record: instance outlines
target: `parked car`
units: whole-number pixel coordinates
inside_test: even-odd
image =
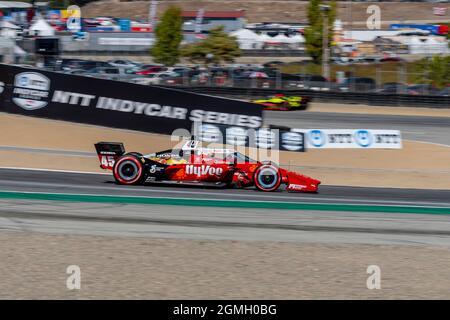
[[[138,67],[140,64],[136,62],[130,61],[132,60],[121,59],[117,59],[115,60],[111,60],[107,62],[111,65],[111,66],[123,68],[131,68]]]
[[[439,91],[438,91],[437,95],[442,96],[450,96],[450,86],[447,86],[447,87]]]
[[[131,79],[132,78],[136,78],[136,75],[133,69],[128,69],[112,67],[107,68],[101,67],[99,68],[94,68],[86,72],[85,75],[87,75],[99,78],[112,80],[127,81]]]
[[[407,93],[411,95],[437,95],[439,91],[439,89],[435,88],[433,85],[429,84],[415,84],[407,87]]]
[[[160,66],[153,66],[148,68],[142,69],[136,72],[135,73],[139,75],[148,75],[160,72],[166,71],[167,69],[166,67]]]
[[[376,83],[374,79],[365,77],[350,77],[346,79],[345,80],[342,84],[338,85],[339,90],[345,92],[365,92],[372,91],[377,88],[376,87]]]
[[[286,79],[282,77],[286,87],[310,90],[319,91],[326,91],[330,90],[331,84],[327,80],[327,79],[320,75],[310,74],[295,74],[293,78]]]
[[[404,83],[389,82],[388,83],[384,83],[381,87],[381,88],[374,90],[374,91],[378,93],[397,94],[406,94],[407,92],[407,85],[403,84]]]
[[[131,78],[132,82],[140,84],[151,85],[156,85],[161,84],[163,80],[169,78],[177,77],[181,76],[179,74],[174,72],[165,71],[163,72],[151,74],[149,76],[141,78]]]

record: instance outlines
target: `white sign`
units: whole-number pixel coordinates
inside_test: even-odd
[[[202,30],[202,23],[205,10],[202,8],[198,10],[196,18],[195,31],[196,34],[200,34]]]
[[[68,16],[66,24],[67,29],[73,32],[77,32],[82,29],[81,28],[81,10],[79,6],[75,5],[70,5],[67,9]]]
[[[402,145],[401,132],[397,130],[383,130],[361,129],[292,129],[293,132],[301,132],[305,133],[305,144],[306,148],[318,149],[329,148],[362,148],[401,149]]]
[[[152,38],[99,38],[98,40],[98,44],[101,45],[138,45],[149,46],[153,45],[153,44],[155,40]]]
[[[154,27],[155,21],[155,20],[157,9],[158,1],[154,0],[152,0],[150,5],[149,12],[149,23],[153,30]]]
[[[50,80],[45,76],[39,73],[33,72],[24,72],[16,75],[14,81],[13,102],[20,107],[26,110],[32,110],[39,109],[45,107],[48,103],[48,99],[50,87]]]

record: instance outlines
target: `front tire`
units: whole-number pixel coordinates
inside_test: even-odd
[[[282,180],[281,172],[275,166],[268,164],[263,164],[255,170],[253,178],[254,183],[256,188],[260,191],[269,192],[277,190],[281,184]]]
[[[113,174],[115,179],[117,183],[124,185],[131,185],[140,184],[144,177],[144,166],[141,160],[138,156],[132,154],[128,154],[123,156],[117,160],[113,168]]]

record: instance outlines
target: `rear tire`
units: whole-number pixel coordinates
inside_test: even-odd
[[[113,174],[115,179],[117,183],[124,185],[132,185],[139,184],[143,181],[144,175],[144,166],[140,158],[133,154],[127,154],[118,159],[115,164],[113,168]]]
[[[253,178],[254,183],[256,188],[260,191],[269,192],[277,190],[281,184],[282,180],[281,172],[275,166],[268,164],[263,164],[255,170]]]

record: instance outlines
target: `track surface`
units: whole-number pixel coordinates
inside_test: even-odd
[[[0,204],[0,230],[34,231],[51,233],[172,238],[248,240],[326,243],[417,244],[450,246],[450,215],[404,214],[357,212],[330,212],[299,210],[259,209],[171,206],[106,203],[94,203],[1,199]],[[152,186],[126,187],[115,185],[111,175],[70,173],[0,169],[0,191],[48,192],[79,194],[127,195],[151,197],[208,199],[230,199],[256,201],[375,204],[440,206],[450,208],[450,191],[439,191],[341,187],[323,186],[320,194],[261,193],[254,190],[225,190]]]
[[[178,187],[158,185],[138,186],[121,186],[115,184],[112,175],[53,172],[30,170],[0,169],[0,191],[10,191],[33,192],[108,195],[135,196],[180,198],[234,200],[292,202],[321,203],[372,204],[432,206],[450,207],[450,191],[444,190],[430,190],[383,188],[342,187],[338,186],[321,186],[319,194],[277,192],[273,193],[258,192],[253,189],[240,190],[226,189],[187,187]]]
[[[401,116],[397,115],[370,115],[346,113],[310,112],[305,112],[299,111],[293,112],[265,111],[265,123],[269,124],[292,127],[293,128],[312,129],[316,128],[321,129],[357,129],[361,128],[368,129],[385,129],[400,130],[404,139],[443,144],[450,146],[450,117],[444,117]]]

